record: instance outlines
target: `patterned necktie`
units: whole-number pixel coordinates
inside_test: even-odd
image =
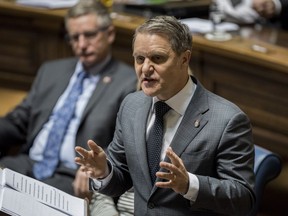
[[[52,176],[58,164],[60,155],[60,149],[65,135],[71,119],[73,118],[75,111],[76,104],[78,97],[82,92],[84,78],[88,76],[86,72],[79,73],[76,81],[67,97],[62,106],[56,111],[55,116],[55,120],[50,132],[48,138],[45,149],[43,155],[43,160],[35,163],[33,167],[33,171],[34,175],[37,179],[42,180]]]
[[[153,186],[156,179],[156,173],[159,169],[161,167],[159,167],[161,152],[163,140],[163,116],[171,109],[166,103],[159,101],[157,102],[156,102],[154,106],[155,112],[155,120],[153,125],[151,128],[147,141],[147,152],[149,169],[152,182]]]

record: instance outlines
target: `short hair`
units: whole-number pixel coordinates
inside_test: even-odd
[[[145,33],[150,34],[155,34],[160,35],[166,37],[171,43],[172,50],[179,55],[187,50],[192,50],[192,36],[187,25],[178,21],[175,17],[171,16],[157,16],[148,20],[138,27],[136,29],[133,38],[132,47],[134,50],[134,44],[136,37],[139,33],[141,34]]]
[[[97,18],[97,20],[101,26],[102,27],[107,27],[111,25],[112,25],[112,20],[108,8],[98,0],[80,0],[79,2],[69,9],[65,17],[65,24],[67,29],[67,23],[70,18],[76,18],[80,16],[91,14],[95,14]]]

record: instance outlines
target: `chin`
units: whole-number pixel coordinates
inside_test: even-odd
[[[93,65],[97,62],[95,58],[87,57],[81,57],[80,59],[83,64],[84,65],[88,67],[92,66]]]
[[[146,95],[152,97],[156,96],[157,94],[153,89],[149,89],[144,87],[143,89],[142,87],[142,89],[145,94]]]
[[[95,63],[96,62],[86,61],[82,61],[83,65],[86,67],[90,67],[94,65]]]

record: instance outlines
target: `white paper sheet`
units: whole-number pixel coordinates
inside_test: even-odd
[[[21,5],[37,7],[49,8],[51,9],[64,8],[68,8],[73,6],[80,0],[17,0],[16,3]]]
[[[188,26],[191,32],[198,33],[207,33],[212,31],[213,27],[212,22],[209,20],[198,18],[186,18],[188,19],[183,19],[180,21]],[[227,22],[223,22],[218,25],[217,26],[218,29],[224,31],[222,30],[229,31],[235,31],[239,30],[239,25],[238,25],[234,23]]]
[[[10,199],[11,204],[18,199],[22,200],[18,197],[25,197],[27,198],[18,203],[21,204],[22,210],[26,212],[26,208],[31,213],[35,212],[36,209],[31,208],[27,203],[28,202],[36,206],[44,206],[48,208],[57,209],[61,212],[70,215],[85,216],[87,213],[87,204],[85,200],[71,195],[53,187],[44,183],[29,177],[16,172],[6,168],[2,170],[0,168],[0,183],[2,191],[7,191],[6,189],[11,189],[15,191],[15,192],[8,190],[6,197],[5,195],[4,199],[2,194],[2,204],[9,205],[4,203],[3,203],[6,199]],[[8,210],[14,211],[14,207]],[[33,204],[37,202],[40,204]]]

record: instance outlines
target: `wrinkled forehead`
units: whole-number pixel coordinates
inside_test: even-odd
[[[133,42],[132,41],[133,50],[134,52],[135,46],[139,47],[139,46],[144,48],[150,46],[166,46],[170,48],[171,48],[171,44],[168,36],[164,34],[160,33],[141,32],[138,32],[138,33],[134,35]]]

